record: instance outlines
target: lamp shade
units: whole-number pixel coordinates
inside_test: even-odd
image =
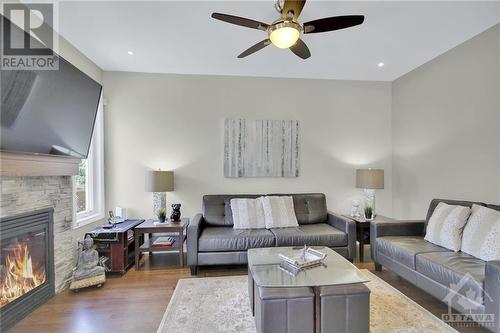
[[[356,169],[356,187],[366,189],[384,189],[384,169]]]
[[[169,192],[174,190],[174,182],[173,171],[159,171],[151,170],[145,172],[145,192]]]

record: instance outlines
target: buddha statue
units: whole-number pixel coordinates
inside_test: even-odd
[[[80,253],[78,259],[77,267],[73,275],[74,280],[77,281],[103,275],[105,274],[105,268],[99,265],[99,255],[97,251],[93,247],[93,240],[88,234],[83,241],[83,249]]]

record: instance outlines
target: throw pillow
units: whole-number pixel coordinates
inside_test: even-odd
[[[266,227],[264,213],[261,201],[257,199],[235,198],[230,200],[231,210],[232,211],[233,227],[235,229],[261,229]]]
[[[471,212],[470,208],[456,205],[451,205],[441,202],[437,206],[428,222],[426,230],[425,240],[440,246],[447,248],[456,252],[461,249],[463,229]]]
[[[464,229],[462,243],[462,251],[480,259],[485,261],[500,260],[500,212],[489,208],[478,205],[473,205],[472,209],[472,213],[467,224]]]
[[[274,228],[294,227],[298,227],[298,222],[295,213],[293,204],[293,200],[291,196],[267,196],[258,198],[261,202],[264,210],[265,220],[265,225],[267,229]]]

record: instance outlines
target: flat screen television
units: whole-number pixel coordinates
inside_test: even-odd
[[[102,86],[63,58],[59,56],[59,63],[58,70],[0,70],[1,99],[0,120],[0,149],[4,151],[43,154],[63,155],[76,158],[86,158],[89,150],[100,98]],[[22,36],[24,32],[12,24],[12,29],[17,29],[22,32],[14,35]]]

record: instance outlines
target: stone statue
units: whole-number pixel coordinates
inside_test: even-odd
[[[83,251],[79,255],[78,260],[77,267],[73,275],[74,280],[77,281],[104,275],[105,273],[105,268],[99,265],[100,261],[98,252],[93,248],[93,240],[90,235],[87,235],[83,242]]]

